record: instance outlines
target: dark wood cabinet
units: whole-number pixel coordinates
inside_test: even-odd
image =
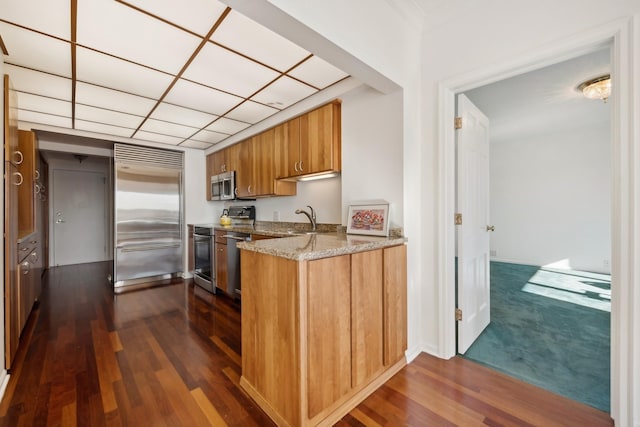
[[[279,178],[297,177],[329,172],[339,172],[341,168],[341,106],[340,102],[334,102],[309,112],[287,122],[287,127],[284,133],[287,149],[285,160],[288,167],[283,168]],[[286,171],[286,175],[282,176]]]
[[[18,238],[21,239],[35,232],[36,228],[35,191],[36,179],[37,141],[35,133],[31,131],[18,130],[18,148],[22,156],[22,160],[18,167],[18,171],[21,175],[23,181],[18,190]]]
[[[227,289],[228,283],[227,241],[225,236],[228,232],[224,230],[215,230],[215,242],[214,246],[215,254],[215,263],[216,287],[223,289]]]
[[[211,200],[210,186],[209,181],[212,174],[228,171],[236,171],[237,197],[248,198],[289,195],[295,195],[297,188],[295,180],[299,177],[341,171],[341,103],[335,101],[258,134],[250,138],[207,156],[207,200]]]
[[[5,206],[4,215],[4,263],[5,339],[5,368],[10,370],[18,347],[20,331],[19,325],[18,310],[19,305],[17,272],[18,258],[16,245],[18,238],[18,188],[22,183],[22,178],[17,169],[17,163],[22,162],[22,155],[18,149],[17,102],[17,95],[11,87],[11,83],[8,75],[4,75],[3,82],[4,124],[4,148],[5,152],[4,173]]]

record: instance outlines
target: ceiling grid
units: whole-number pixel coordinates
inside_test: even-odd
[[[318,57],[217,1],[185,0],[178,6],[171,0],[5,0],[0,15],[0,36],[7,52],[4,61],[18,95],[18,118],[22,122],[87,131],[100,134],[124,137],[178,146],[205,149],[346,78],[347,74]]]

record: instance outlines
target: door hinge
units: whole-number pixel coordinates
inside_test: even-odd
[[[454,222],[455,220],[455,225],[462,225],[462,215],[461,213],[457,213],[456,212]]]
[[[456,117],[454,120],[454,129],[461,129],[462,127],[462,117]]]
[[[455,320],[457,321],[461,321],[462,319],[462,310],[458,308],[455,311]]]

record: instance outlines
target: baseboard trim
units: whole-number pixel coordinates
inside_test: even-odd
[[[3,399],[9,382],[10,376],[9,374],[8,374],[6,369],[2,369],[0,373],[1,382],[0,385],[0,401],[1,403]]]

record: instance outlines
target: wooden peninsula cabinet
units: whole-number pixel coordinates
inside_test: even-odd
[[[402,244],[366,249],[347,243],[337,252],[356,252],[331,256],[332,249],[319,254],[318,249],[330,246],[340,237],[317,235],[243,243],[241,261],[243,291],[242,310],[242,370],[241,385],[278,425],[301,426],[332,425],[381,385],[406,364],[405,353],[407,347],[406,310],[406,246]],[[293,256],[286,258],[287,245],[294,245]]]

